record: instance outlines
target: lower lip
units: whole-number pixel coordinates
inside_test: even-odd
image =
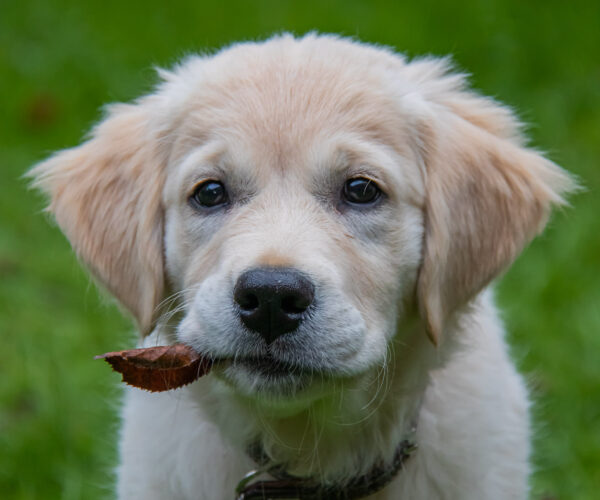
[[[293,375],[300,375],[304,373],[303,369],[297,366],[294,366],[279,362],[275,359],[263,358],[247,359],[236,360],[231,364],[234,366],[238,365],[254,373],[257,373],[264,376],[275,377],[283,377]]]

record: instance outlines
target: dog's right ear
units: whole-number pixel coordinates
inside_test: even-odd
[[[158,149],[161,142],[151,130],[151,108],[143,100],[138,103],[113,105],[108,111],[108,115],[93,131],[89,140],[80,146],[60,152],[33,168],[28,175],[34,179],[33,185],[49,195],[50,203],[48,208],[80,257],[98,279],[135,316],[142,334],[148,333],[154,325],[156,309],[162,298],[164,288],[162,235],[163,213],[161,202],[165,160]]]

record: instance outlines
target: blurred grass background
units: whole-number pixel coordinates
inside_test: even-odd
[[[116,460],[118,380],[102,363],[92,361],[92,355],[134,344],[132,325],[107,300],[101,298],[72,255],[67,242],[40,212],[44,202],[27,188],[22,173],[55,150],[75,145],[99,116],[103,103],[129,100],[152,88],[154,65],[169,66],[187,53],[214,49],[237,40],[263,38],[280,30],[334,32],[396,47],[411,56],[424,54],[453,55],[458,67],[471,73],[474,87],[513,106],[530,126],[533,145],[547,151],[552,159],[578,175],[587,190],[573,198],[571,208],[555,215],[547,232],[534,242],[499,285],[498,297],[504,309],[516,360],[530,381],[534,398],[537,435],[532,499],[597,499],[600,483],[600,244],[598,220],[600,201],[600,1],[468,1],[459,2],[283,1],[166,2],[161,0],[84,2],[56,0],[0,1],[0,392],[0,497],[8,499],[90,499],[111,497],[112,470]]]

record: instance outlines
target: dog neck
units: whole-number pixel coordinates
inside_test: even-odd
[[[267,498],[319,499],[323,498],[336,499],[363,498],[374,494],[386,487],[394,478],[417,448],[413,441],[416,428],[412,428],[406,440],[402,441],[397,448],[391,463],[382,462],[375,464],[367,474],[358,476],[343,484],[322,483],[320,479],[310,478],[298,478],[290,475],[281,467],[271,465],[269,460],[259,445],[249,448],[248,453],[260,467],[248,473],[238,484],[236,491],[238,500],[246,500]],[[264,472],[275,478],[271,480],[258,480]]]

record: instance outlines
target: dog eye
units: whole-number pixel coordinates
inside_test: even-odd
[[[194,206],[204,208],[210,208],[226,204],[228,201],[228,196],[225,187],[221,182],[213,180],[207,180],[196,187],[190,198],[190,200]]]
[[[345,182],[342,194],[344,200],[352,204],[372,204],[380,198],[382,192],[375,182],[366,178],[358,177],[360,178],[351,178]]]

